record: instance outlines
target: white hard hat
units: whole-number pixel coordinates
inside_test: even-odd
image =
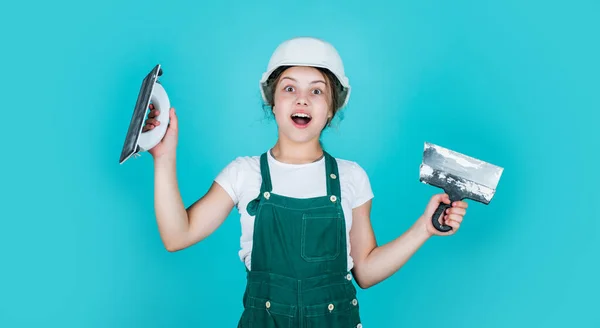
[[[263,74],[259,84],[262,96],[265,102],[269,103],[267,82],[271,74],[278,68],[282,66],[307,66],[318,67],[327,69],[337,77],[342,87],[342,91],[338,103],[340,108],[345,106],[348,102],[351,88],[348,79],[345,75],[343,63],[336,49],[329,43],[319,39],[310,37],[297,37],[285,41],[276,48],[270,59],[267,69]]]

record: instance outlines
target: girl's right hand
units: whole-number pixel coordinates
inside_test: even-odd
[[[170,108],[169,117],[169,121],[170,121],[163,139],[154,147],[148,151],[153,156],[155,160],[169,154],[174,159],[177,144],[178,134],[178,123],[174,108]],[[141,133],[149,131],[161,124],[156,118],[159,114],[159,110],[154,108],[153,104],[150,104],[150,112]]]

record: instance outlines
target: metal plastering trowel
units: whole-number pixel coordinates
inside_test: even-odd
[[[467,199],[471,199],[484,204],[489,204],[495,193],[498,182],[503,172],[503,168],[482,161],[431,143],[425,142],[422,162],[420,166],[420,182],[441,188],[448,194],[451,202]],[[438,221],[439,217],[451,206],[441,202],[431,219],[435,228],[441,232],[451,231],[452,227],[442,224]]]
[[[166,92],[158,80],[158,77],[162,75],[161,65],[157,64],[143,80],[127,133],[120,157],[120,165],[132,156],[140,156],[139,152],[144,152],[150,150],[160,142],[164,136],[168,127],[169,119],[170,102]],[[161,123],[152,129],[142,133],[150,103],[160,111],[157,120]]]

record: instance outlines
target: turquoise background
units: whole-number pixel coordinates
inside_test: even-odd
[[[3,4],[0,87],[2,91],[3,127],[0,247],[0,327],[234,327],[241,313],[245,274],[238,256],[240,226],[235,209],[219,230],[203,242],[178,253],[166,252],[159,237],[153,211],[153,164],[148,154],[119,166],[118,159],[142,78],[159,62],[165,67],[162,82],[179,114],[180,126],[178,180],[186,207],[203,195],[218,172],[236,156],[261,154],[276,141],[275,121],[264,117],[257,83],[274,48],[285,39],[304,34],[332,41],[343,57],[354,92],[338,127],[324,134],[325,147],[335,156],[358,161],[369,174],[375,195],[371,219],[380,245],[398,237],[419,217],[431,195],[440,191],[417,182],[424,141],[431,141],[506,168],[491,205],[472,203],[457,236],[430,239],[400,272],[371,289],[359,291],[364,327],[599,327],[598,298],[600,292],[598,184],[600,86],[598,1],[326,1],[297,2],[103,1],[62,1]]]

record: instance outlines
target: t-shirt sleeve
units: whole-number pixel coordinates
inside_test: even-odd
[[[368,175],[364,169],[360,165],[355,163],[353,166],[353,180],[354,194],[352,208],[356,208],[362,205],[373,198],[374,196]]]
[[[215,178],[215,182],[219,184],[229,195],[235,204],[237,205],[239,201],[239,176],[241,160],[240,158],[236,158],[223,168]]]

